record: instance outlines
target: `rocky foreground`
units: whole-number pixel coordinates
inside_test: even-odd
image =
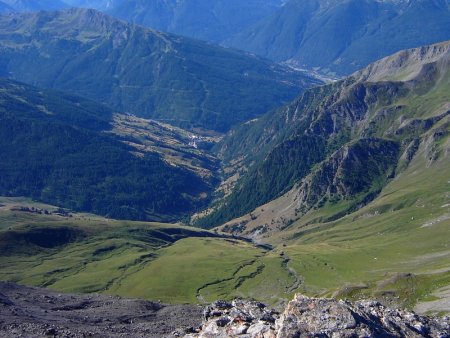
[[[138,338],[142,337],[172,337],[171,332],[189,327],[197,327],[201,324],[203,308],[199,306],[183,305],[165,305],[158,302],[153,302],[135,299],[126,299],[103,295],[89,295],[65,294],[39,288],[26,287],[11,283],[0,283],[0,337],[14,338],[19,337],[66,337],[70,338],[93,337],[97,338],[116,337]]]
[[[11,283],[0,283],[0,337],[183,337],[188,338],[231,337],[254,338],[348,337],[450,337],[450,318],[439,318],[419,316],[411,312],[386,308],[377,302],[365,301],[353,303],[328,299],[310,298],[298,295],[290,302],[282,313],[268,308],[262,303],[237,299],[232,302],[218,301],[202,310],[200,306],[182,305],[166,305],[156,302],[99,295],[85,295],[63,294],[45,289],[26,287]]]
[[[282,314],[269,309],[262,303],[238,300],[231,302],[215,302],[204,310],[204,322],[200,331],[184,336],[191,338],[227,337],[258,338],[349,337],[450,337],[450,318],[436,318],[420,316],[408,311],[389,309],[374,301],[361,301],[353,304],[349,302],[330,299],[309,298],[298,294],[287,306]]]

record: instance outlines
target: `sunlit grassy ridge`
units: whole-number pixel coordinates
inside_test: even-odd
[[[426,155],[425,145],[418,153],[408,168],[382,190],[381,195],[374,201],[360,210],[334,222],[325,223],[316,221],[326,216],[326,208],[311,213],[306,217],[293,224],[285,233],[280,233],[275,241],[289,243],[285,250],[292,260],[292,265],[304,279],[304,288],[312,293],[330,295],[336,291],[343,296],[358,297],[370,296],[392,298],[398,296],[405,305],[411,306],[418,300],[433,300],[432,292],[450,284],[450,179],[448,150],[450,143],[449,135],[439,141],[437,151],[440,155],[438,159],[431,163]]]
[[[450,282],[450,99],[449,43],[445,43],[402,52],[380,61],[342,81],[308,91],[292,104],[247,125],[226,140],[223,150],[232,168],[235,160],[249,166],[248,172],[242,171],[230,195],[217,203],[210,214],[200,221],[207,225],[230,220],[219,228],[226,232],[245,236],[274,245],[290,259],[289,264],[303,280],[297,290],[308,294],[345,297],[375,297],[397,305],[413,306],[424,301],[442,297],[446,299],[436,310],[450,313],[448,289]],[[310,135],[328,136],[325,153],[310,162],[307,156],[318,149],[295,141]],[[288,156],[295,151],[294,161]],[[261,193],[270,190],[272,195]],[[285,177],[295,180],[279,180]]]

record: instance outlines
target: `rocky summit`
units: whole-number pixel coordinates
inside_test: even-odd
[[[269,310],[265,305],[258,302],[238,300],[231,302],[218,301],[206,308],[204,312],[204,321],[200,332],[185,334],[186,338],[234,337],[263,338],[339,337],[450,337],[450,318],[424,317],[408,311],[388,308],[375,301],[361,301],[353,303],[339,300],[318,298],[311,298],[301,295],[296,295],[281,314],[273,310]]]

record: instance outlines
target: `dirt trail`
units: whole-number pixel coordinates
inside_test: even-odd
[[[284,254],[284,258],[282,264],[283,268],[287,270],[289,276],[291,276],[294,280],[292,284],[286,287],[285,293],[292,293],[299,288],[302,282],[302,278],[298,275],[296,270],[289,266],[290,258]]]
[[[432,301],[420,302],[415,306],[414,310],[418,313],[425,314],[430,311],[435,312],[441,312],[450,315],[450,285],[434,292],[433,295],[440,299]]]
[[[233,273],[231,277],[227,278],[218,279],[214,281],[206,283],[198,288],[196,291],[196,298],[202,303],[207,303],[203,296],[201,295],[201,291],[206,288],[210,286],[214,285],[233,280],[236,274],[240,271],[245,267],[253,264],[257,260],[256,259],[245,263],[239,266]]]

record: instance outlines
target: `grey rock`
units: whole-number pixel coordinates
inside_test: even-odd
[[[387,308],[375,301],[361,301],[353,303],[333,299],[311,298],[301,295],[296,295],[294,299],[288,304],[281,315],[275,311],[269,309],[260,303],[238,299],[232,302],[231,307],[216,309],[217,303],[213,304],[207,308],[211,317],[203,323],[202,329],[198,333],[194,333],[184,336],[191,338],[228,337],[255,338],[288,338],[319,337],[323,338],[364,337],[419,337],[446,338],[450,337],[450,321],[448,317],[441,318],[420,316],[410,311]],[[227,317],[212,316],[212,314],[222,311]]]
[[[230,324],[231,320],[229,317],[221,317],[215,321],[217,322],[216,323],[218,327],[225,327],[229,322]]]
[[[407,311],[390,309],[383,306],[379,302],[367,301],[361,301],[353,304],[349,302],[330,299],[311,298],[300,295],[296,295],[294,299],[289,303],[284,312],[276,322],[277,338],[310,337],[450,337],[450,322],[444,318],[423,317]]]

